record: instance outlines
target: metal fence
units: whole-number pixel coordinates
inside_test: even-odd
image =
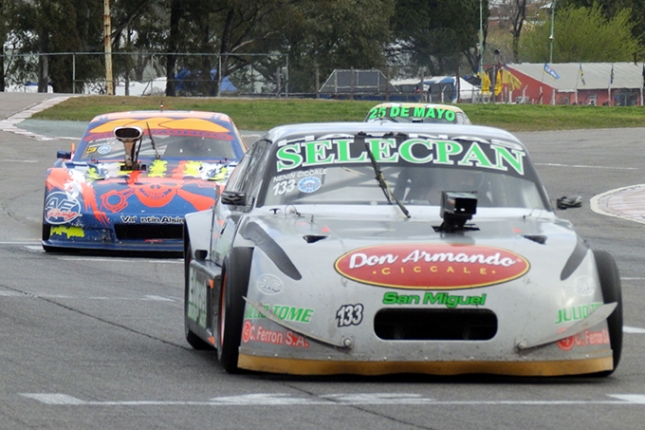
[[[454,102],[455,86],[445,85],[425,91],[402,85],[395,85],[389,71],[352,69],[332,71],[327,78],[320,79],[317,67],[308,78],[315,90],[308,93],[291,91],[289,85],[289,63],[287,54],[229,54],[225,55],[204,53],[112,52],[109,61],[112,65],[112,74],[106,72],[106,53],[66,52],[42,54],[0,54],[4,68],[5,91],[53,92],[79,94],[106,94],[140,96],[161,96],[168,95],[196,97],[242,96],[284,98],[291,97],[348,99],[365,100]],[[462,101],[478,101],[469,93],[464,95],[462,90]],[[168,76],[169,61],[174,61],[173,74]],[[167,91],[170,86],[173,91],[169,95]],[[112,77],[108,86],[108,76]]]
[[[108,85],[105,53],[67,52],[42,54],[9,54],[1,55],[4,67],[5,89],[9,91],[50,91],[79,94],[107,94],[110,88],[114,95],[136,95],[140,96],[165,94],[168,83],[172,85],[176,96],[258,95],[280,97],[289,97],[288,78],[288,57],[284,54],[247,54],[237,55],[169,53],[133,53],[113,52],[110,58],[112,65],[112,86]],[[169,78],[166,70],[169,57],[175,58],[174,73]],[[230,70],[224,77],[218,70]]]

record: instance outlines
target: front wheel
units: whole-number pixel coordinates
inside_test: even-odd
[[[613,257],[607,251],[594,251],[594,255],[598,272],[604,303],[618,303],[612,314],[607,318],[607,322],[611,348],[613,352],[613,368],[611,371],[601,372],[601,376],[608,376],[616,369],[620,361],[622,349],[623,337],[623,314],[621,284],[620,278],[617,266]]]
[[[219,309],[217,346],[218,358],[223,368],[230,373],[237,373],[239,370],[237,366],[239,354],[239,349],[242,333],[243,319],[245,304],[243,296],[247,294],[253,248],[232,248],[224,260]]]

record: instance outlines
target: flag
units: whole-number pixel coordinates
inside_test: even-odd
[[[580,63],[579,67],[579,71],[580,79],[583,84],[583,85],[587,85],[586,84],[584,77],[584,74],[581,63]]]
[[[496,96],[500,94],[502,90],[502,79],[501,70],[498,70],[497,72],[495,86],[494,91],[494,95],[496,95]]]
[[[614,65],[612,62],[612,66],[610,74],[610,84],[613,84],[614,78]]]
[[[502,71],[502,83],[505,84],[509,84],[510,88],[512,91],[521,88],[522,84],[520,80],[510,72],[506,66],[503,66]]]
[[[490,78],[487,72],[484,72],[483,75],[481,86],[481,90],[482,94],[486,94],[486,95],[490,93],[490,87],[491,83]]]
[[[559,79],[560,78],[556,71],[550,67],[549,66],[546,62],[544,65],[544,71],[555,79]]]

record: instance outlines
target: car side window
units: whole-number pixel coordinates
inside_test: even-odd
[[[263,171],[263,160],[271,143],[265,140],[261,140],[254,143],[251,149],[245,155],[242,161],[235,170],[228,183],[227,190],[242,192],[252,196],[253,191],[257,189],[256,185],[260,182]]]
[[[225,188],[228,191],[240,191],[241,185],[241,178],[245,177],[245,173],[248,169],[248,166],[250,158],[251,151],[248,151],[242,158],[231,174]]]

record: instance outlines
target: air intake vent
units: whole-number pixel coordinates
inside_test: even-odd
[[[321,240],[325,239],[329,236],[321,235],[304,235],[303,238],[307,243],[314,243]]]
[[[374,322],[375,335],[384,340],[422,340],[459,341],[470,340],[477,341],[493,339],[497,331],[498,323],[496,315],[488,309],[383,309],[376,314]]]

